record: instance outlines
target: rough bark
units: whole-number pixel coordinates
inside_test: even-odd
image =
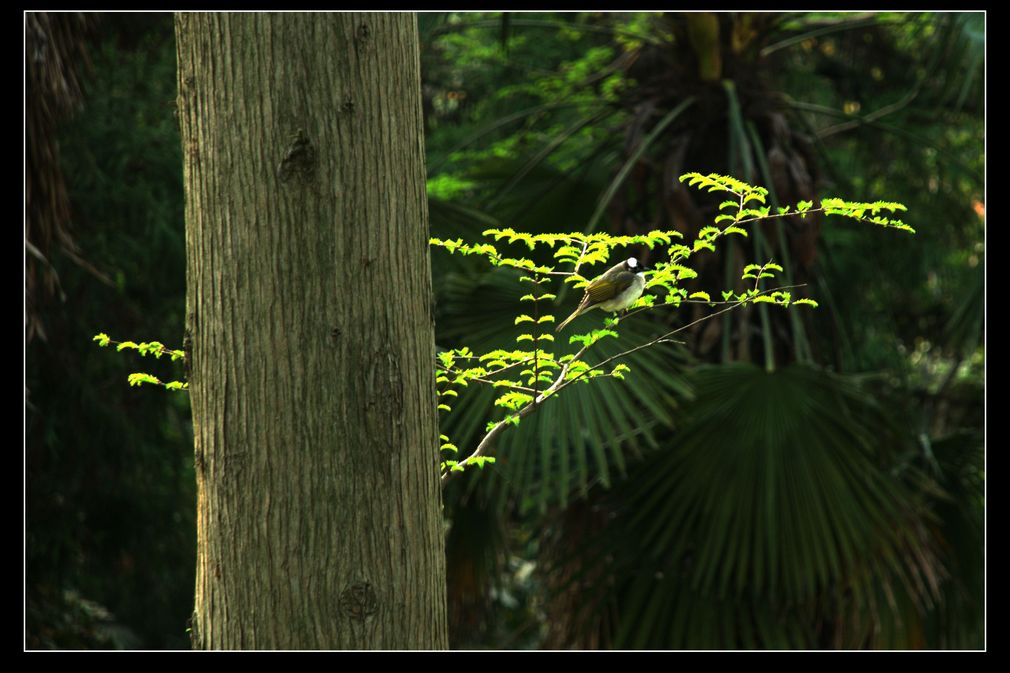
[[[415,16],[402,14],[253,14],[177,14],[179,117],[184,156],[187,250],[187,345],[198,485],[198,565],[192,633],[195,648],[397,649],[446,647],[445,573],[432,360],[434,350],[417,35]]]

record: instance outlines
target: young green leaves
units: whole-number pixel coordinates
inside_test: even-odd
[[[125,350],[136,350],[142,356],[152,355],[156,360],[168,355],[172,362],[185,359],[185,351],[167,348],[161,343],[156,341],[136,343],[132,341],[114,341],[106,333],[100,333],[92,339],[101,347],[108,347],[115,344],[117,352]],[[128,385],[138,387],[144,384],[158,385],[163,387],[167,390],[188,390],[188,383],[180,381],[174,381],[164,382],[152,375],[145,373],[133,373],[128,376]]]
[[[745,265],[741,277],[747,287],[742,291],[721,291],[721,302],[706,290],[684,287],[699,274],[687,264],[694,255],[715,250],[723,237],[731,236],[750,237],[745,225],[761,220],[783,217],[804,217],[813,213],[835,215],[911,232],[913,228],[891,215],[906,208],[902,204],[882,201],[865,203],[826,197],[817,208],[812,201],[770,210],[768,190],[725,175],[686,173],[679,180],[695,188],[725,195],[712,224],[701,228],[692,241],[684,241],[682,232],[654,230],[646,234],[614,236],[604,233],[525,233],[508,227],[483,230],[484,242],[431,238],[431,245],[453,254],[483,256],[491,266],[515,269],[519,283],[529,284],[531,291],[521,297],[511,326],[517,328],[514,350],[497,349],[480,355],[463,348],[437,354],[438,409],[449,412],[448,398],[457,396],[455,390],[476,383],[500,389],[494,403],[503,415],[487,422],[485,437],[467,459],[442,461],[443,480],[473,463],[481,467],[492,460],[488,455],[496,436],[537,410],[538,406],[571,384],[606,377],[623,379],[631,368],[616,361],[633,352],[666,341],[683,326],[593,364],[587,356],[602,339],[620,340],[619,322],[643,311],[678,307],[684,303],[723,305],[700,320],[749,304],[798,305],[818,306],[811,298],[793,298],[790,285],[761,289],[762,281],[772,281],[785,269],[773,261]],[[645,292],[620,318],[596,318],[603,325],[582,334],[570,334],[564,343],[556,343],[550,328],[556,321],[555,311],[572,309],[558,305],[558,298],[567,296],[560,288],[582,289],[601,273],[598,268],[638,254],[648,247],[652,269],[646,276]],[[442,450],[458,453],[458,449],[443,436]],[[519,249],[523,255],[510,256],[509,247]]]

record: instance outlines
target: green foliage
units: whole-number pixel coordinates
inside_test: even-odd
[[[93,337],[92,341],[97,342],[100,347],[116,346],[116,351],[120,352],[124,350],[135,350],[142,356],[153,355],[157,360],[166,355],[170,357],[171,361],[183,360],[185,356],[185,351],[174,349],[168,349],[161,343],[156,341],[136,343],[132,341],[126,341],[122,342],[113,340],[105,333],[101,333]],[[161,386],[168,390],[188,390],[188,383],[179,381],[164,382],[152,375],[144,373],[133,373],[128,376],[128,385],[133,386],[139,386],[145,383]]]
[[[530,28],[513,27],[505,49],[493,17],[455,17],[472,42],[456,41],[451,59],[465,61],[471,47],[485,55],[497,49],[494,64],[452,69],[436,47],[430,51],[453,72],[452,87],[467,94],[460,117],[439,116],[429,142],[433,178],[447,171],[468,183],[457,204],[432,200],[432,228],[437,237],[475,241],[474,227],[551,233],[592,221],[625,232],[675,225],[692,238],[673,242],[702,253],[714,246],[726,257],[685,261],[686,278],[641,299],[653,319],[689,320],[703,312],[706,292],[716,310],[768,284],[810,283],[805,291],[792,290],[791,304],[821,305],[821,311],[774,311],[765,302],[699,326],[687,343],[712,362],[757,358],[741,346],[759,346],[771,368],[792,361],[824,363],[831,371],[860,371],[895,388],[891,398],[872,385],[860,386],[912,434],[922,437],[921,455],[948,427],[980,427],[984,278],[984,17],[979,13],[854,14],[816,12],[781,15],[719,14],[727,87],[700,87],[691,78],[696,46],[680,15],[529,15]],[[676,454],[689,390],[679,349],[663,343],[628,355],[630,385],[607,378],[572,387],[498,439],[498,468],[445,495],[464,494],[450,510],[454,528],[489,498],[502,505],[493,523],[458,531],[459,540],[506,527],[534,545],[509,547],[538,569],[516,595],[551,595],[544,630],[584,634],[573,647],[614,647],[603,625],[635,619],[655,647],[839,647],[857,641],[843,604],[824,594],[817,610],[795,604],[780,606],[730,594],[720,599],[685,585],[682,573],[668,572],[636,587],[649,601],[649,614],[594,605],[578,611],[609,579],[585,571],[586,535],[611,514],[594,485],[641,490],[657,448]],[[510,348],[514,336],[504,323],[520,312],[533,315],[511,268],[484,272],[478,256],[442,255],[435,269],[438,339],[444,344]],[[943,613],[930,612],[928,630],[900,592],[873,595],[878,619],[859,647],[886,647],[900,633],[925,635],[912,646],[981,646],[981,585],[963,583],[944,581]],[[846,227],[838,216],[824,218],[818,188],[849,194],[899,194],[916,217],[917,238],[907,246],[883,227]],[[757,228],[735,225],[739,202],[722,191],[683,207],[683,190],[666,191],[672,176],[691,165],[769,186],[765,204],[753,199],[745,209],[782,215]],[[461,447],[476,446],[496,392],[476,385],[442,421]],[[975,555],[981,551],[980,509],[941,530],[915,517],[894,523]],[[570,512],[591,509],[595,513],[560,552],[559,576],[572,578],[573,595],[556,599],[545,563],[544,539],[566,528]],[[479,646],[573,646],[526,624],[476,640]],[[631,318],[593,347],[609,355],[654,337],[655,325]],[[603,39],[614,48],[615,59],[578,83],[563,70]],[[747,479],[731,464],[685,475],[699,497],[725,490],[727,478]],[[718,227],[740,226],[715,243],[695,240],[696,215],[720,203]],[[620,97],[599,120],[594,102],[604,100],[595,82],[617,75],[626,80]],[[739,278],[744,260],[779,263],[775,278]],[[515,590],[510,567],[501,567],[482,595]],[[572,332],[612,326],[597,313],[576,320]],[[711,423],[699,446],[731,441],[723,427]],[[588,272],[557,290],[562,306],[575,304],[570,287],[595,275]],[[540,97],[528,82],[553,77],[567,85],[544,83],[556,98]],[[496,600],[492,626],[519,612]],[[642,459],[649,450],[644,468],[627,475],[619,465]],[[649,574],[639,563],[619,568],[627,578]],[[602,557],[636,547],[617,542],[598,551]],[[496,96],[491,78],[511,86],[509,96]],[[947,497],[925,484],[934,508]],[[676,115],[669,107],[694,96],[698,99]],[[571,484],[588,503],[565,500]],[[971,503],[981,502],[980,480],[973,480]],[[516,518],[538,505],[547,516]],[[520,249],[538,265],[553,260]],[[894,210],[863,214],[897,220]],[[838,430],[856,421],[839,416]]]
[[[532,302],[532,312],[520,312],[511,323],[534,330],[515,335],[516,350],[509,352],[497,348],[479,356],[468,347],[438,353],[435,362],[440,401],[450,390],[449,385],[467,386],[471,381],[509,390],[495,399],[493,405],[510,411],[502,420],[487,422],[485,436],[467,460],[443,463],[443,478],[460,471],[490,450],[497,435],[536,411],[550,397],[556,396],[570,385],[607,377],[622,379],[632,369],[624,362],[608,371],[603,367],[634,352],[657,345],[680,330],[675,330],[592,364],[585,356],[605,338],[620,340],[619,319],[606,319],[606,327],[569,335],[568,343],[580,346],[575,353],[557,353],[554,335],[540,331],[543,325],[556,322],[549,301],[563,293],[544,292],[551,282],[578,288],[588,285],[591,279],[580,272],[590,267],[610,264],[625,249],[638,246],[666,252],[668,260],[654,262],[642,296],[627,313],[628,317],[663,306],[692,302],[715,305],[707,291],[689,294],[679,283],[698,274],[684,263],[701,250],[715,250],[716,241],[728,234],[747,234],[738,226],[760,220],[812,212],[809,202],[771,214],[768,208],[747,208],[751,202],[765,203],[768,191],[731,177],[713,174],[686,173],[679,180],[702,190],[730,192],[736,199],[723,202],[715,222],[725,225],[701,227],[692,247],[672,243],[683,236],[680,232],[655,230],[643,235],[621,236],[602,233],[525,233],[509,227],[485,229],[481,235],[495,243],[433,237],[429,243],[453,255],[480,256],[491,266],[519,271],[518,281],[533,284],[535,291],[521,296],[519,302]],[[742,279],[754,279],[754,286],[742,293],[723,293],[725,311],[751,304],[770,304],[786,308],[794,303],[816,308],[817,303],[809,299],[794,300],[787,288],[759,289],[759,284],[784,268],[770,260],[762,264],[750,264],[744,267]],[[875,215],[881,211],[904,210],[902,204],[886,202],[864,204],[833,198],[823,200],[821,210],[834,214],[910,231],[908,225]],[[521,247],[536,259],[508,256],[501,244]],[[449,413],[451,407],[440,402],[437,409]],[[470,361],[457,367],[457,359]]]
[[[723,599],[691,585],[691,556],[672,573],[629,559],[625,577],[639,577],[606,618],[635,623],[621,642],[641,640],[659,647],[839,647],[832,634],[858,639],[849,626],[880,626],[858,646],[981,647],[984,643],[982,374],[984,370],[984,16],[980,13],[791,13],[763,25],[745,13],[719,16],[743,59],[735,64],[743,112],[776,108],[775,118],[718,123],[727,94],[675,114],[664,107],[698,89],[647,81],[657,45],[680,65],[660,72],[689,72],[693,56],[680,16],[590,13],[513,15],[509,31],[497,13],[420,14],[432,231],[439,237],[473,243],[480,229],[565,230],[592,221],[622,226],[632,212],[624,195],[640,193],[658,206],[644,215],[644,228],[663,227],[662,200],[639,174],[687,146],[684,163],[778,186],[783,183],[761,159],[788,147],[789,137],[769,138],[769,120],[791,126],[812,143],[802,153],[813,184],[848,194],[899,194],[917,216],[915,244],[896,247],[885,229],[818,225],[814,193],[786,196],[804,210],[783,228],[791,244],[796,223],[819,228],[816,265],[801,276],[816,299],[791,299],[823,310],[770,312],[803,322],[815,359],[835,370],[868,372],[860,391],[922,439],[910,454],[938,483],[929,487],[940,521],[892,523],[927,532],[950,550],[943,598],[922,627],[919,611],[904,609],[908,592],[873,593],[879,621],[851,622],[844,602],[832,603],[833,586],[819,602],[776,604],[728,589]],[[59,256],[54,260],[69,301],[46,309],[51,341],[26,346],[27,628],[28,647],[108,647],[108,640],[64,626],[89,622],[64,587],[78,588],[143,637],[142,647],[183,646],[182,625],[191,608],[193,500],[187,396],[142,395],[108,376],[109,364],[86,347],[96,325],[119,334],[172,334],[183,321],[183,259],[179,142],[174,128],[175,58],[168,15],[109,15],[84,113],[60,138],[73,203],[75,235],[87,259],[113,280],[107,287]],[[650,466],[666,469],[677,457],[680,429],[691,429],[690,454],[665,474],[693,487],[698,502],[708,503],[708,492],[753,487],[743,467],[765,470],[763,462],[703,461],[706,448],[723,457],[733,438],[722,423],[692,420],[723,403],[707,372],[692,381],[703,399],[691,404],[683,349],[665,341],[623,357],[609,376],[567,389],[497,439],[497,465],[463,488],[446,489],[450,539],[466,544],[463,572],[450,571],[459,594],[487,600],[490,630],[457,625],[453,638],[479,648],[538,647],[544,636],[530,621],[543,613],[546,570],[537,550],[543,531],[561,528],[556,507],[622,482],[620,497],[654,488],[687,508],[685,495],[647,480]],[[434,270],[439,344],[513,353],[517,334],[544,332],[509,322],[538,303],[573,308],[572,285],[585,283],[598,269],[537,285],[518,268],[490,266],[483,255],[442,254]],[[492,376],[526,385],[524,356],[453,363],[469,375],[440,374],[444,458],[472,448],[505,410],[492,404],[508,387],[473,380],[516,361],[515,369]],[[653,318],[742,301],[761,277],[731,288],[741,271],[734,267],[714,282],[695,257],[639,300]],[[718,214],[722,240],[671,240],[666,255],[731,245],[782,265],[778,283],[791,284],[805,270],[757,229],[737,225],[738,200],[726,199]],[[613,326],[599,313],[581,317],[569,329],[583,334],[601,326],[621,334],[595,343],[599,361],[654,338],[656,326],[635,317]],[[747,447],[771,458],[783,435],[802,432],[747,409],[765,403],[754,396],[733,398],[731,421],[748,420],[743,437],[765,432],[769,443]],[[861,435],[861,402],[850,400],[812,444],[820,462],[825,444]],[[775,467],[788,470],[779,522],[800,515],[792,498],[807,488],[796,474],[818,475],[805,460]],[[717,545],[729,524],[707,512],[711,533],[690,522],[681,529],[691,545]],[[803,378],[785,370],[800,418],[813,420],[806,398],[821,399],[828,385],[812,376],[813,395],[802,394]],[[599,554],[627,553],[654,562],[658,552],[623,538]],[[808,549],[780,534],[778,568]],[[771,189],[766,202],[750,201],[748,211],[789,214]],[[860,511],[864,504],[821,500],[810,512]],[[556,367],[579,346],[561,337],[553,347]],[[519,242],[519,251],[539,266],[557,260]],[[884,454],[877,469],[888,479],[906,470]],[[714,572],[748,565],[738,546]],[[564,554],[569,561],[585,558],[584,537]],[[549,518],[513,518],[534,508],[549,512]],[[893,639],[900,631],[924,636],[915,643]],[[855,442],[829,447],[843,459]],[[807,534],[811,552],[829,549]],[[775,348],[788,347],[775,324]],[[627,361],[628,381],[613,373]],[[787,567],[805,573],[802,558]],[[746,386],[754,371],[733,380]],[[582,587],[579,602],[596,595]]]
[[[59,133],[60,161],[71,199],[71,225],[83,267],[56,246],[51,261],[66,299],[38,306],[49,338],[26,344],[25,478],[26,482],[26,639],[28,648],[128,647],[146,649],[189,647],[184,624],[191,613],[195,563],[195,488],[188,395],[150,395],[126,385],[128,368],[119,366],[90,341],[99,329],[114,335],[146,332],[176,339],[184,319],[185,270],[181,149],[173,109],[176,92],[176,58],[171,14],[103,14],[88,52],[91,63],[83,104]],[[172,357],[156,349],[144,355],[160,380],[170,381],[179,365],[166,364]],[[96,632],[115,635],[91,639],[86,630],[71,628],[70,622],[94,624]],[[98,605],[108,612],[85,621],[83,605]]]
[[[675,447],[652,459],[612,504],[622,514],[607,528],[605,549],[621,549],[617,564],[636,568],[634,573],[616,571],[627,583],[618,589],[622,628],[615,644],[622,647],[793,648],[812,642],[813,632],[789,633],[785,612],[799,612],[812,624],[836,614],[845,622],[843,648],[857,648],[884,616],[882,604],[927,606],[937,597],[934,579],[942,573],[939,549],[907,525],[924,509],[913,485],[914,473],[901,467],[908,440],[886,409],[877,405],[855,381],[812,368],[789,367],[770,374],[750,365],[709,367],[696,372],[697,394]],[[706,628],[692,622],[698,610],[712,611],[711,618],[734,624],[711,642],[696,639]],[[882,647],[908,647],[897,633],[887,632]],[[722,487],[713,492],[699,474],[717,474]],[[676,581],[681,587],[673,594],[658,585]]]
[[[796,215],[803,217],[813,213],[822,212],[828,215],[836,215],[899,230],[915,233],[914,229],[900,220],[889,218],[879,214],[885,211],[890,213],[908,210],[902,203],[879,201],[871,203],[853,202],[834,197],[822,199],[819,208],[813,208],[813,201],[799,201],[792,210],[787,206],[777,208],[775,214],[770,214],[770,207],[746,208],[749,202],[754,201],[764,204],[768,195],[768,189],[752,186],[734,178],[715,174],[703,175],[696,173],[689,173],[680,177],[680,181],[710,192],[725,191],[737,197],[737,201],[724,201],[720,206],[720,210],[727,208],[736,209],[735,213],[722,213],[715,218],[716,223],[728,220],[737,223],[751,222],[755,220]],[[695,246],[706,246],[716,237],[730,233],[746,235],[746,231],[731,225],[721,230],[716,227],[705,227],[699,233]]]

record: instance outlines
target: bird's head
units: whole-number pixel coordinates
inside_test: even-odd
[[[635,274],[642,273],[649,270],[649,268],[643,264],[635,257],[629,257],[624,263],[625,270]]]

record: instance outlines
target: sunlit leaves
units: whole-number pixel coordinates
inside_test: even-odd
[[[763,265],[753,264],[749,264],[745,266],[741,279],[750,279],[759,280],[765,278],[774,278],[774,272],[783,272],[783,267],[773,262],[768,262]]]
[[[623,379],[625,373],[630,371],[630,367],[624,363],[616,365],[611,371],[609,375],[619,379]]]
[[[851,218],[885,227],[916,233],[914,229],[899,219],[891,219],[880,214],[884,211],[891,213],[898,211],[907,211],[906,207],[902,203],[879,201],[870,203],[845,201],[838,198],[829,198],[821,200],[821,207],[827,215],[838,215]]]
[[[161,381],[154,376],[144,373],[133,373],[128,376],[128,382],[130,386],[139,386],[145,383],[159,385],[161,385]]]
[[[611,337],[616,338],[619,336],[617,332],[607,329],[599,329],[583,335],[573,335],[569,337],[569,343],[580,343],[586,347],[591,346],[600,340],[606,337]]]
[[[785,269],[773,261],[745,265],[740,276],[750,287],[720,292],[723,302],[713,301],[711,293],[684,287],[699,274],[688,262],[695,254],[715,250],[725,236],[750,236],[745,225],[775,217],[802,217],[819,211],[897,228],[908,228],[904,223],[886,216],[905,207],[893,202],[858,203],[826,198],[818,209],[812,200],[776,209],[775,214],[767,203],[769,190],[725,175],[688,173],[679,178],[691,187],[724,194],[713,223],[702,227],[690,243],[674,242],[684,237],[679,232],[655,230],[643,235],[617,236],[599,232],[542,233],[534,234],[498,226],[482,230],[483,242],[432,238],[431,245],[452,254],[483,256],[492,267],[513,269],[517,280],[533,286],[517,300],[524,307],[509,318],[524,331],[510,335],[517,347],[515,351],[496,350],[480,355],[458,350],[439,353],[436,360],[439,399],[457,396],[450,386],[467,387],[472,381],[497,390],[494,405],[510,412],[501,420],[488,420],[484,431],[500,434],[506,426],[516,424],[536,405],[575,382],[585,383],[600,378],[623,379],[629,370],[626,364],[605,362],[583,356],[604,339],[619,341],[616,318],[602,317],[604,328],[567,336],[567,343],[578,347],[578,354],[555,355],[554,308],[544,303],[558,298],[549,289],[566,285],[577,290],[587,287],[608,265],[641,252],[623,250],[642,247],[666,252],[666,259],[649,259],[653,268],[646,276],[646,290],[624,315],[653,310],[676,310],[685,301],[701,304],[727,304],[729,309],[748,304],[768,304],[785,308],[793,304],[817,307],[812,299],[794,299],[789,287],[761,289],[761,281],[773,279]],[[456,470],[467,464],[465,460],[446,469]],[[523,255],[511,256],[517,248]]]
[[[160,342],[154,341],[150,342],[116,341],[112,339],[106,333],[100,333],[91,339],[101,347],[107,347],[114,344],[118,353],[127,350],[135,350],[142,356],[152,355],[156,360],[168,355],[173,362],[185,358],[185,352],[181,350],[169,349]],[[188,383],[179,381],[164,382],[152,375],[144,373],[133,373],[128,376],[128,384],[132,387],[138,387],[144,384],[149,384],[163,386],[166,390],[181,391],[188,390]]]
[[[533,401],[533,396],[519,392],[509,392],[496,399],[494,405],[515,411],[520,409],[528,403]]]
[[[720,210],[727,207],[733,206],[737,207],[742,211],[748,202],[754,201],[764,204],[768,193],[767,189],[761,187],[753,186],[732,177],[715,174],[702,175],[698,173],[687,173],[679,177],[681,182],[687,181],[688,185],[712,192],[722,191],[731,193],[738,197],[738,202],[724,201],[720,206]]]
[[[491,456],[475,456],[468,459],[467,464],[473,464],[482,470],[485,464],[492,464],[495,462],[495,458]]]

